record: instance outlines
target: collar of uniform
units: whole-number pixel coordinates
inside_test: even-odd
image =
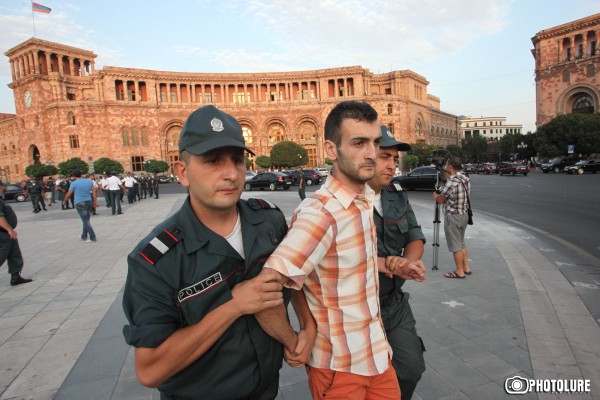
[[[345,186],[331,174],[330,174],[323,186],[341,203],[343,207],[347,209],[353,201],[357,200],[362,202],[366,201],[368,206],[371,207],[372,205],[375,192],[366,183],[364,186],[364,193],[357,193]]]

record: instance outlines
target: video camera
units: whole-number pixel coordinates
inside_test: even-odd
[[[445,165],[448,159],[451,155],[447,150],[443,149],[439,149],[433,151],[431,156],[426,159],[428,163],[435,167],[437,171],[437,181],[435,187],[435,191],[440,194],[443,184],[446,180],[444,175],[441,171],[442,166]]]

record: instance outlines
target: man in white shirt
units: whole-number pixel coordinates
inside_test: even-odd
[[[112,211],[112,215],[119,214],[123,214],[122,211],[120,201],[120,190],[122,187],[127,193],[128,189],[123,186],[120,179],[117,175],[117,171],[111,171],[111,176],[107,180],[107,186],[110,193],[110,200]]]
[[[99,185],[102,191],[102,193],[105,199],[106,204],[106,208],[111,207],[110,193],[108,189],[108,183],[107,174],[103,174],[101,179]]]
[[[120,181],[124,184],[127,194],[128,204],[132,204],[134,200],[134,196],[135,192],[134,189],[134,185],[137,185],[137,181],[133,176],[131,172],[127,172],[127,176]]]

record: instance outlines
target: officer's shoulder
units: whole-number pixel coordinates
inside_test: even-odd
[[[243,204],[244,202],[251,209],[256,211],[269,210],[276,210],[281,211],[278,206],[271,202],[267,200],[258,198],[250,198],[246,200],[241,200]]]
[[[399,180],[395,179],[393,179],[390,183],[385,189],[386,191],[394,193],[404,193],[404,189],[403,189]]]
[[[135,256],[139,256],[149,264],[154,266],[170,251],[181,241],[181,229],[174,215],[155,227],[136,247],[132,253]]]

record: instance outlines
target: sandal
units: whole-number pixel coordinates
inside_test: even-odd
[[[465,271],[465,273],[464,271],[465,275],[471,275],[472,273],[472,271],[467,271],[469,272]]]
[[[444,277],[448,278],[461,279],[465,279],[465,276],[461,276],[456,273],[457,272],[451,271],[453,272],[446,273],[445,272]]]

